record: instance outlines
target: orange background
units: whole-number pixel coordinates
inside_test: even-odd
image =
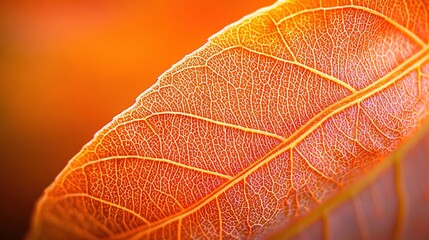
[[[175,1],[167,0],[131,2],[82,1],[12,1],[0,3],[0,128],[1,210],[1,236],[10,238],[21,238],[27,230],[31,212],[36,200],[71,158],[92,138],[93,134],[123,110],[133,104],[136,97],[156,81],[157,76],[183,57],[205,43],[207,38],[229,24],[261,7],[271,4],[275,0],[219,0],[215,1],[185,0]]]

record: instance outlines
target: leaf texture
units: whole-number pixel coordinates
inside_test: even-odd
[[[429,236],[429,232],[426,226],[429,219],[429,211],[427,207],[429,203],[429,190],[426,177],[429,167],[427,163],[429,156],[429,123],[413,137],[411,141],[407,141],[388,158],[378,165],[370,173],[335,196],[322,204],[303,217],[297,220],[290,226],[275,233],[271,236],[275,239],[387,239],[425,239]]]
[[[159,77],[158,82],[139,97],[134,105],[119,115],[98,133],[70,162],[44,194],[36,208],[29,238],[63,239],[88,238],[164,239],[185,238],[262,238],[294,224],[375,171],[379,165],[426,121],[429,111],[429,4],[428,0],[388,1],[355,1],[282,1],[256,12],[229,26],[211,38],[206,45],[186,57]]]

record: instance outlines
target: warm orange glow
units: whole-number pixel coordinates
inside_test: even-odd
[[[228,24],[257,9],[272,2],[267,0],[252,1],[234,0],[205,1],[193,0],[168,1],[23,1],[1,1],[0,13],[0,100],[1,151],[0,155],[3,196],[0,200],[2,236],[17,239],[22,237],[27,230],[31,213],[36,200],[76,152],[93,137],[94,133],[119,113],[134,103],[137,96],[156,81],[157,77],[184,56],[205,43],[207,38]]]
[[[401,151],[394,152],[416,133],[420,135],[429,115],[429,5],[418,0],[373,2],[355,0],[351,2],[325,1],[310,3],[285,1],[255,13],[211,38],[208,45],[188,56],[159,77],[159,81],[141,96],[135,105],[118,116],[101,130],[68,164],[38,202],[28,238],[64,238],[189,239],[197,237],[224,238],[268,237],[273,233],[345,238],[350,235],[371,238],[411,237],[415,234],[429,234],[420,224],[429,218],[429,213],[413,212],[410,206],[426,206],[427,190],[423,176],[428,165],[418,157],[427,144],[408,155],[413,161],[405,161]],[[37,176],[56,171],[74,140],[91,138],[87,132],[102,125],[123,109],[165,69],[185,55],[177,47],[194,49],[205,42],[190,33],[194,28],[203,39],[208,23],[199,22],[234,6],[172,3],[167,8],[162,5],[62,2],[48,5],[28,3],[7,6],[5,40],[7,49],[2,67],[7,81],[3,82],[5,134],[5,169],[15,166],[3,182],[26,184],[30,192],[12,193],[20,200],[32,195],[39,185],[51,181]],[[25,167],[14,165],[13,158],[24,159]],[[368,200],[389,200],[380,207]],[[407,186],[418,186],[419,191],[408,190]],[[167,13],[168,18],[159,17],[159,12]],[[189,17],[190,5],[196,14]],[[176,27],[176,18],[185,22]],[[344,219],[353,223],[342,226]],[[381,215],[387,221],[376,221]],[[377,176],[382,178],[370,185]]]
[[[427,121],[429,110],[429,32],[427,14],[429,10],[413,2],[398,6],[396,0],[375,4],[356,0],[351,3],[325,2],[310,3],[278,2],[271,7],[255,13],[217,34],[202,48],[189,55],[160,76],[158,82],[142,94],[135,105],[119,115],[96,134],[95,138],[77,154],[47,190],[37,205],[29,237],[60,239],[66,236],[80,238],[169,239],[189,239],[207,237],[214,239],[268,237],[274,232],[293,226],[315,212],[322,216],[321,204],[338,199],[348,200],[356,184],[382,172],[377,172],[379,164],[393,166],[397,161],[386,158]],[[398,174],[392,184],[400,207],[403,202],[402,167],[398,167]],[[332,207],[325,215],[324,228],[338,236],[345,231],[334,232],[339,227],[329,228],[336,216]],[[355,234],[377,238],[380,227],[372,229],[357,229]],[[391,234],[396,227],[402,229],[404,215],[398,214],[398,223],[383,227],[383,232]],[[351,209],[357,213],[354,220],[366,222],[360,215],[365,213],[358,205]],[[101,59],[102,69],[114,67],[122,75],[120,63],[106,67]],[[408,237],[411,233],[401,230],[394,234]],[[413,12],[413,22],[401,17]],[[99,56],[100,52],[95,48],[87,52]],[[124,69],[134,66],[136,59],[133,64],[123,64]],[[124,51],[112,51],[120,56]]]

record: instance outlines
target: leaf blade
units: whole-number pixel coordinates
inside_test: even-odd
[[[116,232],[109,237],[155,237],[167,234],[200,234],[222,234],[226,237],[255,232],[265,232],[264,228],[282,218],[282,213],[290,218],[312,209],[321,198],[325,199],[362,172],[362,168],[370,168],[413,130],[413,117],[422,118],[427,110],[427,98],[415,96],[415,89],[395,105],[386,107],[382,104],[397,92],[406,93],[407,85],[428,84],[420,78],[429,58],[429,47],[415,34],[386,15],[366,7],[322,7],[295,12],[287,21],[275,21],[274,13],[289,3],[279,4],[249,17],[212,38],[209,43],[162,75],[158,83],[138,99],[138,103],[107,126],[70,164],[60,177],[62,185],[53,186],[48,192],[50,198],[84,192],[95,199],[101,199],[113,207],[125,207],[117,219],[125,219],[129,222],[115,220],[115,215],[100,216],[96,211],[91,213],[101,222],[108,222]],[[377,44],[383,46],[398,42],[408,50],[391,48],[395,60],[388,53],[380,60],[366,56],[374,53],[370,51],[363,52],[369,62],[374,61],[374,68],[368,68],[361,81],[357,74],[340,72],[342,62],[337,67],[329,69],[318,61],[311,61],[317,54],[309,50],[299,53],[295,45],[285,42],[300,43],[309,48],[313,45],[304,37],[313,35],[295,32],[293,36],[284,31],[283,25],[294,30],[298,24],[311,32],[308,24],[316,25],[316,36],[329,33],[328,20],[344,18],[351,20],[359,16],[374,25],[385,27],[391,42]],[[200,228],[194,229],[191,222],[203,217],[202,212],[209,212],[206,220],[217,226],[218,231]],[[285,51],[274,51],[264,48],[266,41],[277,41]],[[322,163],[330,158],[344,158],[345,154],[356,163]],[[264,177],[269,179],[265,187],[273,184],[283,186],[269,191],[257,185]],[[414,115],[403,111],[412,99],[419,103],[408,110]],[[57,209],[57,214],[68,211],[64,206],[77,203],[62,201],[63,209]],[[144,163],[124,162],[138,155]],[[259,208],[264,203],[275,207],[272,212]],[[258,209],[270,221],[254,215],[253,209]],[[261,193],[269,195],[269,199],[250,198]],[[189,191],[187,182],[202,182],[200,187],[191,186]],[[322,151],[322,156],[311,156],[311,149]],[[84,166],[80,172],[67,173],[75,167]],[[111,159],[113,163],[100,163],[95,159]],[[329,40],[322,43],[320,52],[330,45]],[[83,207],[88,211],[95,202],[91,201]],[[372,34],[377,38],[377,28],[369,28]],[[345,35],[331,34],[337,41]],[[359,132],[365,132],[371,141],[367,141]],[[366,65],[350,57],[359,67]],[[347,152],[341,141],[353,149]],[[347,52],[341,52],[347,60],[351,53]],[[359,43],[358,36],[348,42]],[[136,177],[130,181],[121,175]],[[232,196],[240,197],[241,201],[233,201]],[[178,180],[173,184],[162,179]],[[148,160],[163,159],[155,164]],[[226,222],[235,226],[228,230]],[[381,63],[386,69],[376,69]],[[146,186],[144,192],[136,186]],[[109,234],[105,228],[99,234]],[[52,203],[52,210],[60,204]],[[251,79],[250,84],[241,78]],[[95,160],[97,167],[89,164]],[[408,121],[400,119],[398,113]],[[370,106],[384,106],[379,109]],[[369,50],[377,50],[365,45]]]

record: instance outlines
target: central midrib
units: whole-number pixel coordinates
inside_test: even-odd
[[[415,69],[429,59],[429,45],[425,45],[421,50],[384,76],[370,85],[350,95],[326,108],[311,119],[288,138],[274,148],[263,157],[252,164],[235,176],[199,201],[182,211],[153,223],[146,225],[123,234],[119,234],[117,237],[134,235],[133,238],[138,238],[139,236],[147,234],[166,225],[190,215],[205,206],[227,190],[251,174],[264,165],[285,152],[293,148],[329,118],[347,108],[364,100],[386,88]]]

